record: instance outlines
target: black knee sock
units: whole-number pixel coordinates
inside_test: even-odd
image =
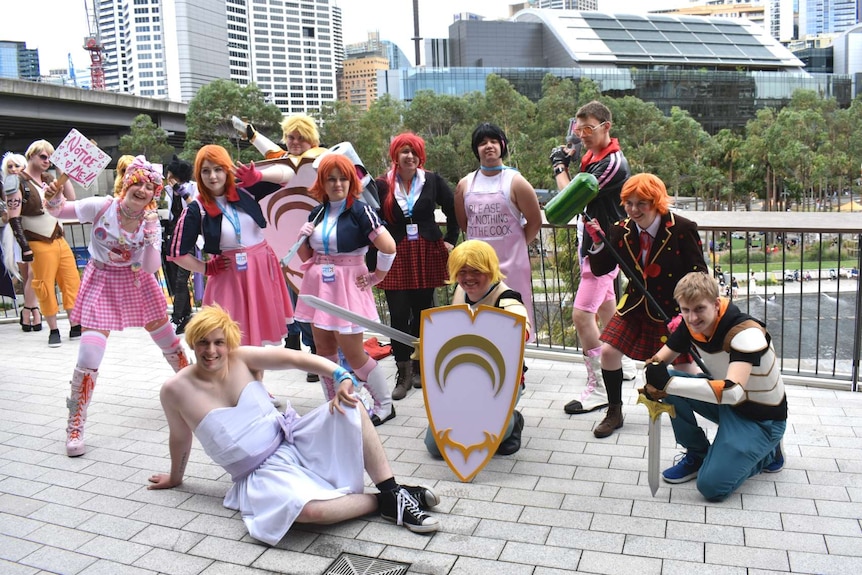
[[[391,491],[397,488],[398,486],[397,482],[395,481],[394,477],[391,477],[375,485],[381,493]]]
[[[602,375],[605,386],[607,390],[609,404],[613,405],[622,403],[621,392],[623,377],[623,371],[621,368],[616,370],[608,370],[602,369]]]

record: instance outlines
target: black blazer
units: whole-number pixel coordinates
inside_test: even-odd
[[[588,255],[592,271],[596,275],[604,275],[612,271],[617,263],[608,250],[613,247],[627,265],[638,277],[666,314],[671,318],[680,312],[672,295],[678,281],[691,271],[708,272],[696,223],[671,212],[660,217],[660,225],[651,247],[647,265],[643,266],[640,261],[640,239],[636,224],[628,218],[613,225],[608,234],[608,244],[601,251]],[[646,306],[648,316],[656,321],[662,321],[657,312],[648,305],[645,297],[631,280],[621,299],[617,311],[622,315],[642,305]]]
[[[417,223],[420,236],[430,241],[436,241],[442,238],[452,245],[456,244],[460,231],[457,223],[454,206],[454,194],[443,178],[433,172],[425,171],[425,182],[420,194],[413,207],[413,215],[412,220],[407,218],[396,201],[393,202],[393,216],[390,220],[382,207],[386,198],[391,192],[385,178],[380,178],[376,180],[381,202],[380,214],[386,221],[386,227],[397,243],[406,237],[406,224],[411,223]],[[435,219],[435,209],[439,205],[446,218],[446,233],[444,237]]]

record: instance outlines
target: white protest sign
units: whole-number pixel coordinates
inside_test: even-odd
[[[88,140],[83,134],[73,128],[56,149],[51,158],[51,162],[66,176],[86,188],[90,186],[110,161],[110,156]]]

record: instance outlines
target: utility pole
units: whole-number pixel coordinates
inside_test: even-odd
[[[422,39],[419,35],[419,15],[418,0],[413,0],[413,9],[414,31],[413,41],[415,46],[415,66],[420,67],[420,47]]]

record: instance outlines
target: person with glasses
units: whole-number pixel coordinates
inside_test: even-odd
[[[570,165],[574,161],[573,172],[585,172],[594,175],[598,180],[599,194],[586,207],[586,213],[597,221],[606,233],[612,224],[625,216],[620,207],[620,190],[630,174],[629,166],[617,139],[610,136],[612,115],[608,107],[597,101],[592,101],[579,108],[571,126],[567,146],[553,149],[550,158],[558,187],[562,191],[570,181]],[[608,403],[607,392],[602,377],[600,364],[601,346],[599,326],[607,326],[616,308],[615,280],[618,272],[616,268],[604,276],[595,275],[586,256],[593,244],[590,236],[584,234],[584,219],[579,216],[577,226],[579,245],[580,282],[573,305],[572,319],[584,353],[584,362],[587,369],[587,379],[585,387],[578,398],[568,402],[563,409],[568,414],[586,413],[606,407]],[[634,379],[636,372],[632,366],[627,365],[628,379]]]
[[[49,188],[55,193],[61,193],[68,200],[75,200],[75,193],[70,181],[61,185],[48,171],[51,167],[50,158],[55,148],[46,140],[37,140],[30,145],[25,154],[27,165],[18,175],[19,183],[18,190],[8,196],[10,224],[22,251],[22,261],[30,263],[33,289],[49,327],[49,347],[59,347],[62,343],[57,321],[59,308],[54,285],[59,285],[62,295],[62,303],[68,315],[74,309],[80,285],[80,277],[74,255],[64,237],[63,227],[58,220],[43,208],[43,196]],[[71,324],[69,339],[81,337],[81,324]]]
[[[605,244],[600,224],[594,219],[585,223],[585,230],[592,241],[587,256],[593,274],[600,277],[616,272],[617,260],[609,250],[614,250],[635,278],[653,297],[662,310],[655,309],[648,301],[641,287],[630,280],[614,314],[600,335],[601,343],[600,360],[601,374],[608,396],[608,409],[605,417],[594,429],[595,438],[605,438],[623,426],[622,401],[623,355],[638,360],[648,360],[664,345],[670,330],[663,319],[678,316],[680,309],[673,295],[677,282],[687,274],[694,271],[709,273],[696,223],[670,211],[670,201],[664,182],[654,174],[642,173],[630,177],[622,187],[621,202],[628,217],[612,225],[605,236],[609,245]],[[673,360],[683,370],[694,371],[691,355],[683,352]]]

